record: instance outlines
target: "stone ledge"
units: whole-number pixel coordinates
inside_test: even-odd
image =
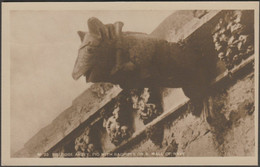
[[[126,141],[125,141],[119,145],[119,146],[109,152],[111,153],[122,152],[128,147],[136,144],[148,136],[146,135],[147,129],[148,129],[166,121],[167,118],[171,117],[172,122],[175,118],[176,119],[180,116],[183,109],[187,108],[187,104],[189,103],[189,99],[185,99],[182,103],[175,107],[166,111],[161,115],[159,116],[139,131],[134,133],[132,137]],[[254,58],[254,54],[247,59],[243,61],[240,65],[231,70],[234,76],[240,75],[241,73],[245,73],[247,74],[251,72],[252,72],[253,68]],[[229,75],[228,72],[223,72],[225,73],[218,75],[214,81],[213,81],[211,85],[212,87],[216,87],[216,84],[223,82],[227,83],[228,82],[233,82],[231,81],[233,80],[229,79]],[[223,88],[223,86],[220,87]],[[234,79],[236,78],[231,78]]]
[[[100,87],[100,84],[93,84],[93,85],[76,98],[73,102],[72,106],[64,111],[56,118],[50,124],[43,128],[26,143],[25,142],[24,148],[12,155],[14,157],[40,157],[43,153],[47,152],[60,143],[66,141],[69,137],[70,139],[72,134],[75,134],[75,130],[81,127],[87,124],[83,122],[88,122],[93,119],[93,116],[97,115],[97,111],[118,95],[121,91],[120,87],[113,86],[107,89],[103,91],[102,90],[103,94],[98,95],[96,89]]]

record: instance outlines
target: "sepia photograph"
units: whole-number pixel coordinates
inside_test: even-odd
[[[1,52],[2,64],[2,120],[1,165],[258,165],[258,130],[259,28],[259,2],[245,2],[74,2],[62,2],[14,3],[2,2],[2,48]]]

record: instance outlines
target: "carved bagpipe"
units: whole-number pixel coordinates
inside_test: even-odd
[[[83,75],[86,77],[87,82],[109,82],[114,84],[118,84],[123,88],[142,88],[146,87],[150,88],[159,87],[183,88],[186,95],[191,98],[196,98],[204,93],[212,75],[212,70],[207,67],[212,66],[209,60],[202,57],[194,48],[187,46],[184,47],[178,43],[170,42],[143,33],[129,32],[122,32],[123,22],[117,22],[113,24],[104,24],[96,18],[90,18],[88,21],[89,32],[78,32],[82,42],[72,75],[74,79],[77,79]]]

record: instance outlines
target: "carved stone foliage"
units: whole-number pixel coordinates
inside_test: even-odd
[[[108,134],[112,143],[116,145],[118,145],[124,140],[130,137],[130,134],[129,127],[120,122],[120,116],[119,118],[120,112],[119,114],[120,110],[119,105],[117,104],[112,114],[108,119],[104,119],[104,121],[103,126],[105,127]]]
[[[103,117],[104,117],[103,126],[106,130],[110,139],[111,143],[117,146],[125,140],[132,136],[133,131],[134,117],[135,113],[137,113],[137,116],[142,120],[145,125],[150,122],[162,113],[162,110],[159,105],[156,97],[153,102],[151,95],[154,96],[148,88],[144,88],[142,89],[134,89],[124,90],[115,100],[112,105],[109,106],[102,109]]]
[[[116,98],[114,103],[110,106],[104,109],[104,110],[108,110],[109,115],[104,115],[103,127],[105,128],[107,133],[108,133],[111,143],[112,143],[117,146],[118,145],[123,141],[128,139],[132,134],[133,130],[132,129],[132,110],[129,106],[129,101],[127,97],[127,93],[122,93]],[[112,112],[112,113],[109,112],[113,111]]]
[[[94,157],[95,155],[99,155],[99,153],[95,147],[95,145],[91,142],[90,129],[87,127],[84,132],[84,133],[80,135],[80,136],[75,139],[75,157]]]
[[[161,114],[161,112],[156,105],[150,102],[149,101],[150,93],[148,88],[144,88],[143,90],[138,92],[138,90],[132,90],[130,94],[131,95],[132,105],[133,109],[138,112],[140,119],[143,120],[144,124],[146,124],[150,122],[159,115]]]
[[[217,51],[219,59],[224,62],[227,69],[230,70],[236,65],[238,65],[241,61],[254,53],[254,15],[253,11],[247,11],[234,10],[230,11],[226,11],[224,17],[220,18],[218,23],[215,28],[213,32],[213,40],[215,44],[215,48]]]

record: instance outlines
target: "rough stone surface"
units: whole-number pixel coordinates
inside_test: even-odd
[[[224,138],[224,141],[222,145],[224,156],[237,156],[241,155],[246,156],[253,156],[255,151],[254,148],[255,142],[254,138],[255,134],[255,117],[254,108],[255,110],[254,101],[254,75],[252,74],[239,81],[227,91],[227,102],[225,110],[226,111],[230,112],[229,116],[229,120],[233,123],[231,127]]]
[[[214,95],[208,99],[212,101],[210,108],[217,115],[217,120],[210,124],[207,123],[202,113],[200,117],[195,116],[187,109],[180,117],[175,120],[170,120],[164,124],[164,138],[161,146],[153,144],[150,139],[146,139],[125,152],[136,153],[137,156],[141,152],[148,152],[149,154],[142,156],[151,156],[152,153],[157,152],[157,156],[164,156],[169,154],[179,156],[205,156],[209,157],[218,156],[254,156],[255,149],[255,139],[254,95],[254,74],[250,74],[242,79],[237,81],[236,83],[223,92]],[[173,148],[173,145],[178,148]]]

